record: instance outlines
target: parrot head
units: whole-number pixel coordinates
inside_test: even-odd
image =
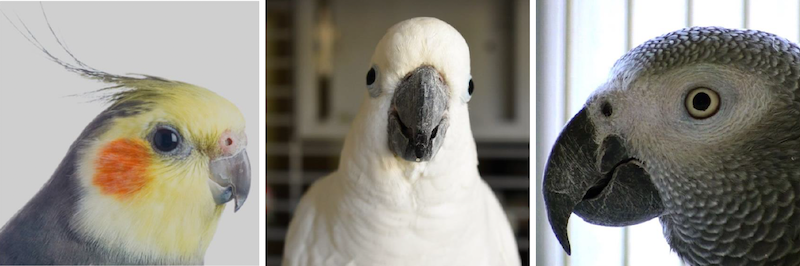
[[[110,96],[111,105],[89,124],[73,146],[78,147],[77,178],[83,191],[75,218],[76,229],[100,242],[115,245],[134,254],[156,257],[193,257],[203,254],[215,230],[217,221],[226,202],[233,201],[237,212],[248,196],[250,185],[250,164],[246,149],[245,121],[237,107],[227,100],[206,89],[185,83],[147,76],[140,78],[118,76],[102,73],[87,72],[83,75],[118,84],[120,91]]]
[[[436,18],[421,17],[403,21],[391,27],[379,42],[372,57],[372,62],[366,76],[369,106],[380,111],[375,113],[387,122],[385,127],[374,127],[369,129],[376,135],[389,135],[385,143],[392,154],[403,160],[411,162],[428,162],[434,157],[445,142],[450,124],[469,127],[467,104],[474,89],[470,73],[469,49],[463,37],[450,25]]]
[[[87,78],[113,85],[90,94],[108,102],[108,107],[93,119],[74,142],[48,183],[9,223],[14,229],[33,220],[44,221],[59,230],[41,231],[53,242],[42,244],[52,250],[43,254],[30,251],[34,256],[44,255],[41,261],[69,262],[93,264],[191,264],[202,263],[205,252],[216,230],[217,223],[226,203],[233,200],[237,212],[246,201],[250,188],[250,163],[246,149],[245,118],[233,103],[207,89],[186,83],[145,75],[114,75],[93,68],[78,60],[57,37],[45,15],[45,19],[55,40],[70,57],[71,63],[56,57],[43,46],[21,20],[23,31],[12,22],[17,31],[52,61],[72,72]],[[4,229],[6,240],[16,237],[35,238],[22,234],[18,237]],[[76,250],[71,249],[73,243],[86,244]],[[56,217],[53,213],[67,213],[67,217]],[[91,256],[79,252],[97,252]]]
[[[789,233],[786,225],[798,223],[797,198],[800,194],[800,173],[794,165],[800,151],[800,106],[798,88],[800,77],[800,50],[798,46],[776,35],[754,30],[737,30],[713,27],[695,27],[679,30],[650,40],[630,51],[616,62],[606,83],[601,85],[563,129],[551,151],[544,173],[543,193],[551,226],[566,252],[571,251],[567,233],[568,218],[573,212],[588,222],[608,226],[627,226],[660,217],[668,243],[684,259],[698,265],[714,264],[729,265],[734,262],[752,262],[762,258],[778,259],[787,254],[794,233]]]

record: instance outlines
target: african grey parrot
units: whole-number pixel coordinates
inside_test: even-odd
[[[479,175],[475,141],[472,135],[467,104],[473,94],[468,45],[457,30],[443,21],[433,18],[413,18],[399,23],[390,28],[377,45],[366,78],[365,98],[344,143],[338,170],[316,182],[302,198],[289,228],[283,262],[285,266],[319,265],[520,265],[520,259],[514,236],[506,216],[492,191]]]
[[[737,30],[714,27],[694,27],[675,31],[648,41],[632,50],[616,62],[607,81],[589,98],[584,107],[564,128],[552,150],[545,169],[543,191],[550,223],[563,248],[570,254],[567,226],[569,215],[574,212],[588,222],[608,226],[628,226],[659,217],[668,244],[689,265],[800,265],[800,136],[800,50],[797,45],[773,34],[754,30]]]

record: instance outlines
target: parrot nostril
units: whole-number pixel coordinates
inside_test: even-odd
[[[431,139],[434,139],[437,135],[439,126],[436,126],[433,130],[431,134]]]
[[[415,148],[415,154],[418,159],[423,157],[424,150],[424,146],[420,144],[417,144]]]
[[[612,115],[613,111],[612,106],[607,102],[603,102],[601,107],[601,111],[604,116],[609,117]]]
[[[231,138],[227,138],[225,142],[227,146],[231,146],[233,144],[233,140]]]

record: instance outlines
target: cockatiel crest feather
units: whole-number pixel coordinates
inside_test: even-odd
[[[0,230],[0,264],[198,264],[203,262],[205,252],[216,230],[217,222],[227,201],[235,201],[236,211],[245,202],[250,184],[250,166],[246,151],[245,119],[234,104],[211,91],[194,85],[146,75],[128,76],[110,74],[90,67],[73,56],[56,36],[57,41],[75,63],[68,63],[54,56],[44,48],[23,23],[23,32],[12,22],[19,32],[54,62],[77,74],[112,85],[94,93],[106,93],[100,97],[110,105],[90,123],[72,145],[59,167],[37,195]]]

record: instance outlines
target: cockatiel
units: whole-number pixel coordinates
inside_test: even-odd
[[[206,89],[186,83],[149,76],[119,76],[96,70],[75,59],[75,64],[67,63],[53,56],[31,35],[24,36],[47,55],[51,60],[85,77],[113,85],[99,91],[112,93],[105,97],[110,105],[88,125],[74,142],[51,178],[23,208],[0,229],[0,264],[201,264],[226,202],[234,200],[236,209],[241,208],[249,193],[250,181],[250,164],[246,150],[245,119],[234,104]]]
[[[456,29],[441,20],[423,17],[406,20],[391,27],[377,45],[366,78],[366,95],[344,143],[338,170],[313,184],[298,205],[287,235],[283,265],[520,265],[519,254],[509,222],[497,199],[478,173],[476,148],[470,127],[467,104],[474,90],[470,74],[469,50],[466,42]]]
[[[800,168],[797,161],[800,155],[800,47],[774,34],[753,30],[737,30],[713,27],[694,27],[680,30],[650,40],[630,51],[615,63],[609,79],[589,99],[582,110],[566,125],[552,150],[545,169],[543,192],[551,226],[566,251],[571,252],[566,230],[568,218],[573,211],[589,223],[609,226],[626,226],[659,217],[668,244],[689,265],[800,265]]]

